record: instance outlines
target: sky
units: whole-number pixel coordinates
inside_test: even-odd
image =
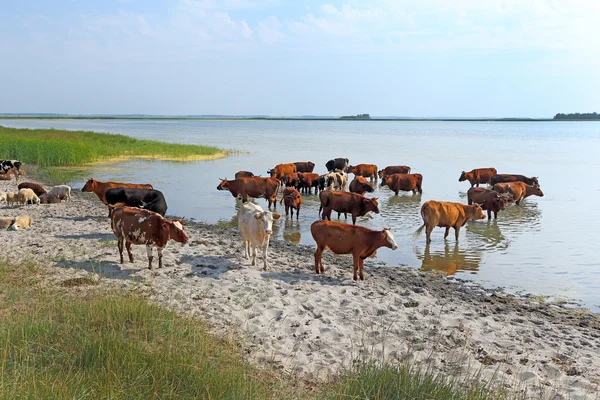
[[[559,112],[600,112],[600,0],[373,0],[369,1],[199,0],[0,0],[0,113],[135,114],[186,115],[196,114],[296,116],[305,115],[339,116],[368,113],[374,116],[452,117],[550,117]]]

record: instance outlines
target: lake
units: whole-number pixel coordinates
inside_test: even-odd
[[[92,167],[86,174],[100,180],[149,182],[165,194],[169,208],[168,213],[210,223],[233,221],[239,205],[229,192],[215,190],[221,177],[233,178],[235,171],[243,169],[265,176],[267,170],[280,162],[311,161],[316,164],[315,173],[326,173],[324,165],[330,158],[347,157],[351,164],[372,163],[380,168],[390,165],[410,165],[413,173],[423,174],[423,194],[415,196],[409,193],[396,196],[386,188],[377,187],[376,192],[367,196],[379,198],[381,213],[360,218],[357,223],[375,229],[391,227],[399,247],[396,251],[380,248],[374,261],[382,261],[391,267],[401,265],[427,270],[438,270],[448,275],[474,280],[488,286],[501,286],[512,292],[522,291],[578,301],[595,311],[600,311],[600,258],[598,254],[600,210],[596,202],[600,193],[599,175],[600,171],[600,122],[504,122],[370,121],[160,120],[1,120],[0,125],[31,128],[79,129],[124,134],[139,138],[185,143],[213,145],[238,152],[224,159],[196,162],[131,161]],[[500,213],[497,221],[472,221],[461,229],[460,243],[456,246],[452,233],[445,242],[442,228],[434,229],[431,246],[425,246],[425,235],[413,242],[412,234],[421,225],[420,206],[429,199],[465,202],[469,182],[458,182],[461,171],[481,167],[495,167],[499,173],[514,173],[538,177],[545,197],[528,197],[520,206],[512,205]],[[310,224],[318,218],[318,196],[304,196],[299,221],[283,218],[274,225],[274,238],[312,246]],[[80,189],[87,176],[83,176],[73,186]],[[266,201],[257,201],[266,208]]]

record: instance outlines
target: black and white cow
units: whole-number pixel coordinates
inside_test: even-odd
[[[330,160],[326,163],[326,167],[328,172],[332,172],[336,170],[340,170],[345,172],[349,164],[349,162],[348,158],[337,158]]]
[[[348,175],[342,171],[335,171],[337,172],[332,172],[325,175],[325,187],[328,189],[339,190],[343,191],[346,185],[348,179]]]
[[[12,173],[15,177],[16,182],[18,185],[19,180],[20,166],[21,168],[22,164],[19,160],[0,160],[0,174],[8,174]]]

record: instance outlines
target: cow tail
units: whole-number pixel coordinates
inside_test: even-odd
[[[413,236],[413,241],[417,240],[422,233],[426,226],[425,221],[423,214],[423,206],[421,209],[421,215],[424,222],[423,223],[414,233]]]

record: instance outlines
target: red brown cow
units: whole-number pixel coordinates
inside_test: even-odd
[[[499,183],[494,185],[494,190],[500,193],[507,193],[511,195],[515,202],[518,206],[523,199],[532,195],[536,195],[541,197],[545,196],[539,186],[534,186],[528,185],[522,182],[508,182],[506,183]]]
[[[338,212],[338,219],[341,213],[345,214],[350,213],[352,216],[352,221],[354,225],[358,216],[363,216],[370,211],[377,213],[379,213],[377,198],[367,198],[358,194],[340,191],[327,190],[321,192],[319,196],[321,203],[319,211],[320,213],[322,209],[322,218],[331,220],[331,212],[334,211]]]
[[[399,191],[412,191],[414,195],[417,192],[422,193],[422,182],[423,178],[421,174],[391,174],[393,175],[384,176],[382,179],[382,185],[387,185],[389,189],[395,192],[397,196]]]
[[[535,186],[539,186],[539,182],[537,177],[533,177],[529,178],[522,175],[508,174],[496,174],[490,179],[490,183],[492,186],[498,183],[517,182],[522,182],[528,185]]]
[[[118,246],[121,264],[124,263],[123,250],[124,245],[127,250],[130,262],[135,262],[131,250],[131,244],[142,245],[146,245],[149,269],[152,270],[152,247],[157,247],[159,260],[159,268],[163,267],[162,258],[162,253],[170,238],[178,242],[184,244],[188,242],[188,237],[182,228],[182,221],[177,220],[173,221],[169,221],[158,214],[148,210],[131,207],[118,207],[113,210],[111,221],[111,227],[118,240]]]
[[[370,192],[370,193],[374,191],[374,188],[372,186],[364,177],[360,176],[356,176],[352,181],[349,186],[349,191],[353,193],[361,194],[362,195],[366,192]]]
[[[377,180],[377,166],[373,164],[359,164],[355,166],[348,166],[346,172],[354,174],[356,176],[361,176],[367,178],[371,180]]]
[[[291,210],[291,215],[293,219],[293,210],[296,209],[297,220],[299,217],[299,212],[301,207],[302,201],[301,195],[299,191],[292,187],[286,187],[283,192],[283,196],[280,202],[285,204],[285,208],[286,216],[287,217],[290,210]]]
[[[235,175],[235,179],[247,177],[254,177],[254,175],[253,173],[248,171],[240,170]]]
[[[296,173],[297,171],[296,165],[292,163],[287,163],[289,164],[281,164],[277,165],[272,169],[267,171],[267,173],[269,173],[271,178],[274,178],[278,180],[281,180],[283,176],[287,174]]]
[[[472,187],[467,191],[468,203],[470,206],[474,203],[479,204],[483,210],[487,210],[488,219],[491,219],[491,213],[494,212],[494,219],[497,219],[498,212],[506,209],[507,202],[506,198],[501,195],[496,191],[482,188],[476,188]]]
[[[315,258],[315,270],[317,274],[326,272],[322,262],[322,253],[326,248],[336,254],[352,254],[354,267],[353,279],[358,281],[358,276],[364,281],[364,260],[368,257],[373,255],[378,248],[383,247],[387,247],[393,250],[398,248],[390,229],[386,228],[381,231],[376,231],[360,226],[353,226],[337,222],[325,221],[322,220],[314,222],[311,226],[311,233],[317,245],[317,248],[314,254]]]
[[[490,183],[492,176],[497,175],[497,170],[494,168],[480,168],[478,169],[474,169],[468,172],[462,171],[461,175],[458,181],[461,182],[467,180],[471,183],[471,187],[475,186],[479,187],[479,184],[483,184]]]
[[[298,188],[302,192],[312,194],[312,188],[314,187],[317,193],[319,189],[319,175],[314,173],[307,173],[297,172],[299,181]]]
[[[277,195],[279,188],[279,180],[272,178],[267,178],[254,177],[250,178],[241,178],[230,181],[224,178],[217,187],[218,190],[226,190],[230,191],[233,197],[241,196],[243,202],[248,202],[248,197],[259,198],[265,198],[268,202],[268,208],[273,204],[276,209]]]
[[[299,184],[299,177],[297,173],[290,173],[292,174],[287,174],[282,177],[281,179],[281,183],[282,183],[287,187],[297,187]]]
[[[296,162],[292,164],[296,165],[297,172],[308,173],[312,173],[314,169],[315,165],[315,164],[309,161],[310,162]]]
[[[42,195],[47,193],[47,190],[41,185],[36,183],[30,182],[24,182],[20,184],[19,183],[18,188],[19,190],[24,188],[28,188],[33,190],[34,192],[38,197]]]
[[[380,179],[387,175],[398,174],[410,174],[411,170],[412,169],[408,166],[389,166],[377,172]]]
[[[106,205],[108,204],[105,197],[107,191],[112,188],[130,188],[149,189],[153,189],[153,186],[150,184],[134,184],[114,182],[103,182],[92,179],[94,178],[89,178],[85,185],[83,187],[81,192],[94,192],[101,201]]]
[[[459,203],[430,200],[424,203],[421,209],[421,213],[424,223],[412,236],[415,241],[425,228],[426,232],[426,242],[428,245],[431,241],[431,233],[436,226],[446,228],[444,238],[445,240],[449,233],[450,227],[454,228],[456,241],[458,242],[460,228],[466,224],[466,222],[472,219],[486,219],[482,209],[478,204],[472,205],[466,205]]]

